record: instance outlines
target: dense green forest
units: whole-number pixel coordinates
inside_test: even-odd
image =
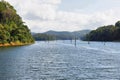
[[[88,34],[87,35],[85,40],[94,41],[120,41],[120,21],[119,21],[114,24],[116,25],[112,25],[104,26],[92,31]]]
[[[46,34],[40,33],[36,33],[38,34],[34,34],[33,37],[36,41],[49,41],[57,39],[54,37],[56,36]]]
[[[31,35],[30,31],[26,25],[24,25],[24,23],[21,18],[17,13],[13,6],[12,6],[7,2],[3,0],[1,1],[0,2],[0,44],[10,43],[8,44],[16,43],[27,43],[25,44],[29,43],[33,43],[34,41],[34,40]]]

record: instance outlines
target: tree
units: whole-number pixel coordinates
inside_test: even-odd
[[[120,21],[119,21],[115,23],[115,26],[120,28]]]
[[[86,35],[86,39],[84,40],[97,41],[120,41],[120,34],[119,36],[120,32],[120,21],[116,22],[115,27],[114,25],[110,25],[97,28],[97,29],[92,31],[88,34]]]
[[[9,43],[18,41],[22,43],[30,43],[34,42],[34,40],[32,36],[31,35],[30,31],[26,25],[25,26],[21,18],[17,13],[13,6],[12,6],[7,2],[3,0],[1,1],[0,2],[0,43]]]

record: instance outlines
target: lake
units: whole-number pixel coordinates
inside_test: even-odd
[[[120,43],[116,42],[108,42],[104,44],[103,42],[90,42],[90,44],[86,43],[88,42],[81,41],[77,41],[77,45],[75,46],[73,41],[71,44],[71,41],[57,41],[45,42],[43,41],[39,42],[39,41],[32,45],[31,45],[15,47],[1,47],[0,50],[0,80],[120,80]]]

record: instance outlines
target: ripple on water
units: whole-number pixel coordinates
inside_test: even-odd
[[[113,50],[108,51],[109,49],[113,49],[111,45],[104,47],[104,50],[107,50],[107,52],[99,49],[102,49],[102,45],[100,43],[96,43],[98,42],[89,45],[81,42],[75,48],[72,43],[71,45],[68,41],[66,45],[65,43],[67,42],[61,42],[57,41],[59,42],[52,42],[48,43],[42,42],[37,42],[36,44],[28,46],[11,48],[10,50],[8,49],[0,49],[0,80],[120,80],[120,63],[119,65],[120,60],[119,57],[120,57],[119,53],[114,54],[114,53],[110,52]],[[118,44],[117,48],[119,51],[118,47],[120,47]],[[115,45],[114,43],[110,43],[110,44]],[[116,49],[114,45],[114,50]],[[17,50],[17,54],[16,52]]]

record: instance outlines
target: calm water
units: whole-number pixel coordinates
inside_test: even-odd
[[[114,43],[110,42],[105,45],[101,42],[90,42],[92,43],[88,45],[87,42],[77,41],[77,45],[76,47],[69,41],[59,41],[55,42],[36,42],[36,44],[25,46],[18,47],[14,47],[0,48],[0,80],[120,80],[120,43]]]

